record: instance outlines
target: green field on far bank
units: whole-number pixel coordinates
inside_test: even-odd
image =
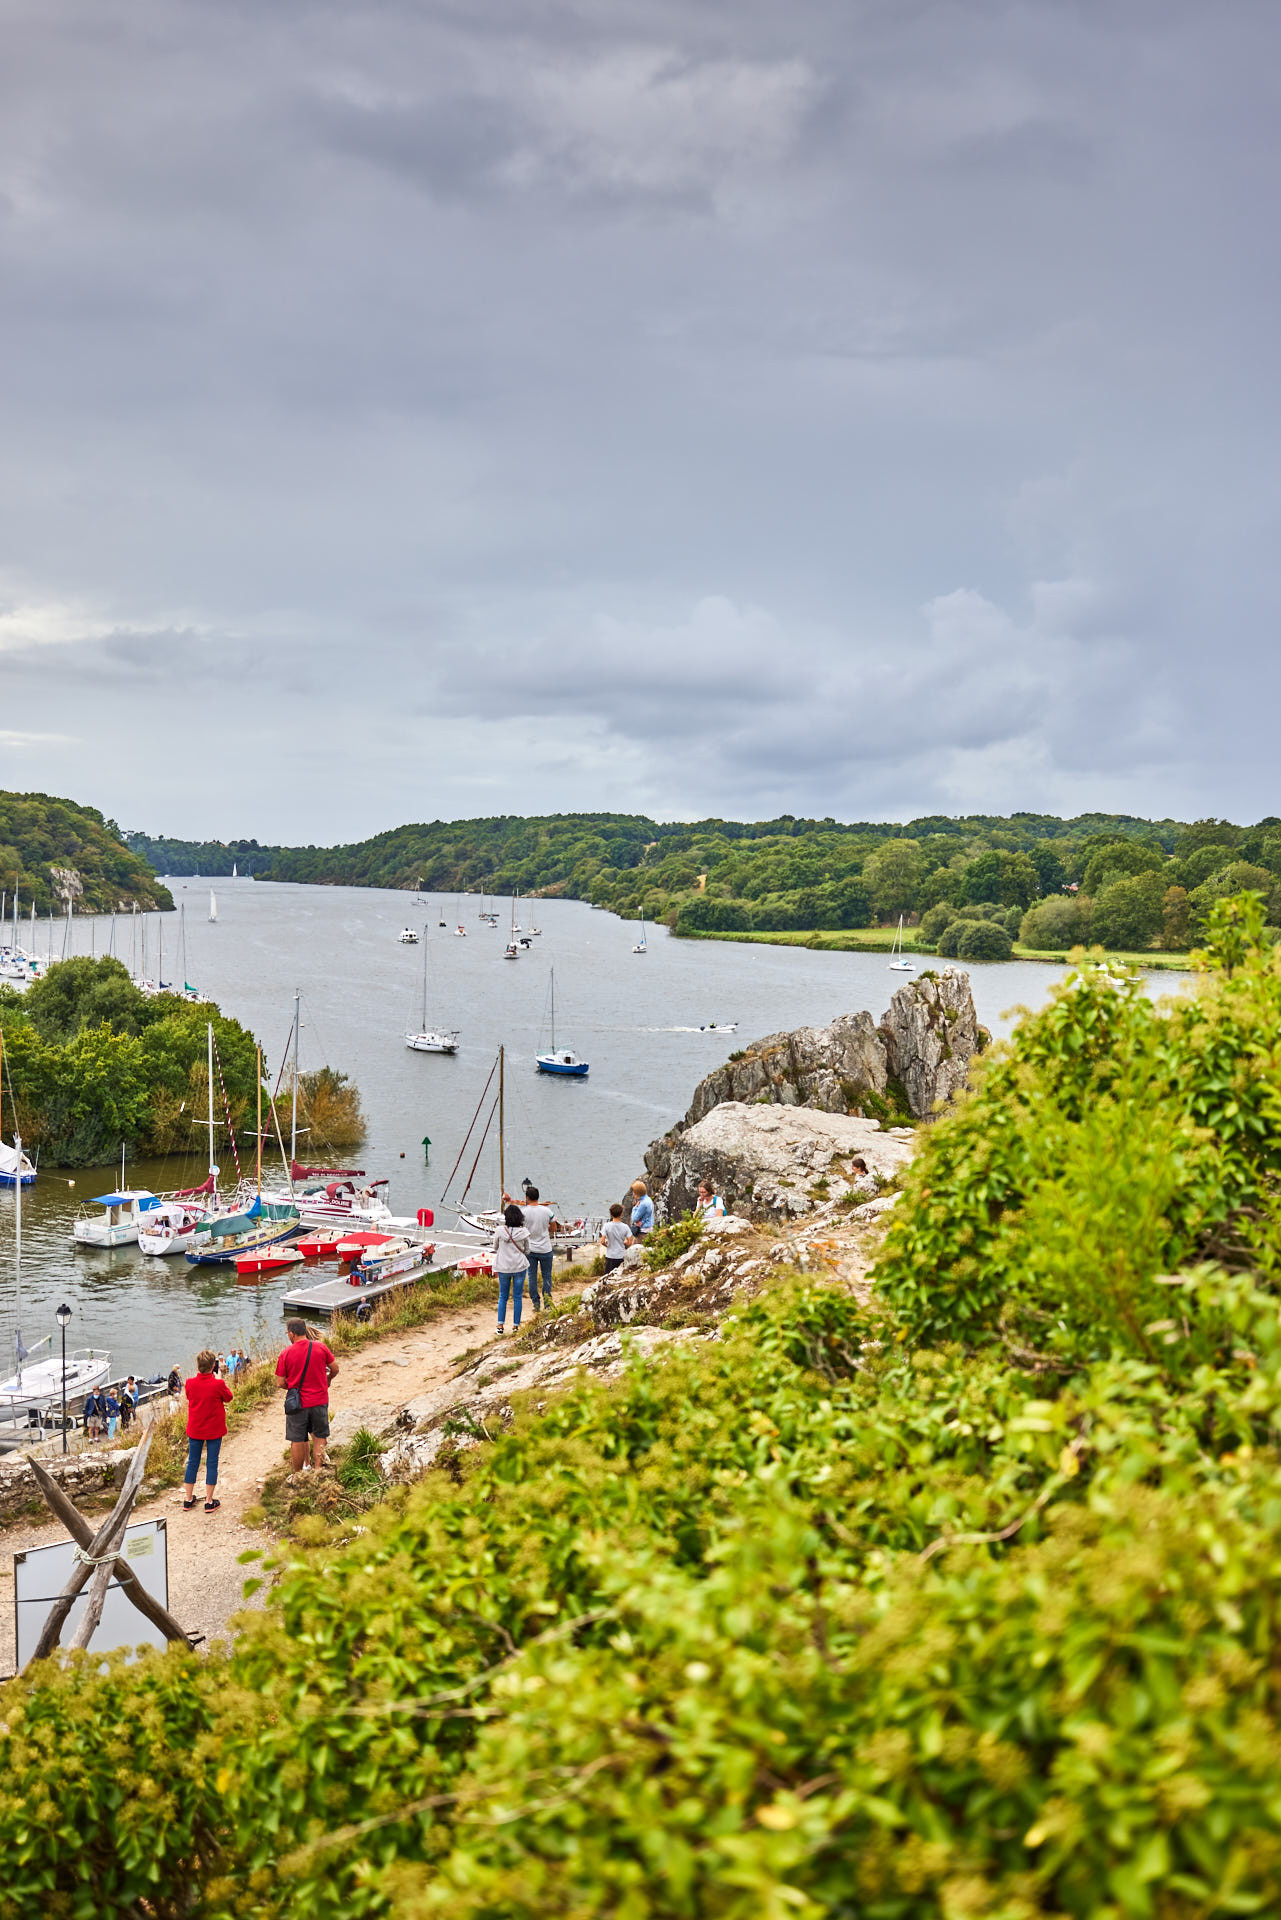
[[[680,935],[690,939],[790,945],[811,950],[880,953],[889,951],[897,937],[898,927],[888,927],[800,932],[702,931]],[[1106,950],[1108,958],[1130,966],[1160,970],[1191,971],[1190,952]],[[1011,959],[1063,964],[1069,959],[1069,950],[1051,951],[1035,950],[1014,942]],[[969,964],[939,956],[930,946],[917,944],[915,929],[904,928],[903,944],[905,953],[938,961],[939,965]]]

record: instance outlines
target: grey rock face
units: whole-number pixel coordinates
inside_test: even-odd
[[[714,1177],[728,1205],[742,1204],[748,1213],[780,1217],[801,1210],[794,1203],[797,1181],[788,1182],[768,1158],[763,1167],[765,1186],[750,1205],[754,1182],[744,1156],[748,1135],[732,1151],[721,1153],[719,1135],[689,1137],[726,1106],[761,1112],[795,1109],[854,1119],[867,1107],[882,1115],[887,1089],[905,1101],[913,1118],[925,1119],[966,1085],[969,1063],[979,1048],[979,1032],[967,973],[948,967],[929,971],[899,987],[879,1028],[867,1011],[840,1017],[827,1026],[774,1034],[753,1043],[699,1083],[683,1122],[649,1148],[645,1158],[649,1185],[662,1217],[672,1219],[692,1204],[699,1175]],[[885,1138],[873,1119],[863,1121],[868,1139]],[[794,1198],[781,1199],[785,1186]],[[872,1166],[877,1148],[866,1156]]]
[[[912,1115],[927,1118],[939,1103],[948,1101],[966,1085],[969,1063],[979,1049],[978,1025],[967,973],[949,967],[906,984],[895,993],[880,1028],[890,1075],[904,1087]]]
[[[739,1058],[731,1059],[700,1082],[685,1118],[685,1126],[695,1124],[716,1106],[727,1101],[752,1102],[764,1098],[782,1104],[845,1114],[857,1105],[860,1093],[884,1094],[887,1074],[887,1050],[868,1012],[840,1016],[825,1028],[808,1027],[770,1035],[749,1045]]]
[[[723,1102],[692,1126],[670,1136],[666,1175],[659,1196],[663,1217],[674,1218],[692,1206],[700,1178],[708,1178],[732,1210],[754,1219],[782,1220],[803,1215],[818,1205],[853,1193],[870,1198],[876,1191],[876,1174],[893,1175],[911,1156],[915,1139],[910,1129],[883,1130],[876,1120],[800,1107]],[[855,1155],[865,1160],[869,1173],[863,1176],[849,1165]]]

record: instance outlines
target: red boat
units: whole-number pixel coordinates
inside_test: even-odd
[[[251,1278],[290,1267],[301,1262],[304,1256],[296,1247],[275,1245],[266,1247],[237,1257],[235,1264],[238,1276]]]
[[[350,1236],[346,1230],[338,1228],[324,1228],[311,1231],[294,1242],[303,1257],[308,1259],[315,1258],[337,1257],[339,1244],[348,1240]]]
[[[389,1234],[372,1231],[358,1231],[360,1232],[343,1233],[336,1244],[337,1256],[342,1260],[351,1260],[357,1258],[365,1249],[389,1244],[395,1236]]]

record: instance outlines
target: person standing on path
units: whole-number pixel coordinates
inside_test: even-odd
[[[632,1182],[631,1190],[633,1201],[630,1224],[633,1238],[636,1242],[643,1242],[653,1230],[655,1223],[655,1210],[653,1201],[648,1194],[646,1184],[642,1179]]]
[[[497,1331],[505,1334],[505,1320],[509,1292],[512,1298],[513,1316],[513,1330],[519,1329],[521,1319],[525,1278],[529,1263],[530,1238],[521,1208],[510,1202],[504,1209],[503,1220],[496,1231],[493,1242],[494,1264],[499,1283]]]
[[[626,1249],[633,1244],[633,1237],[622,1217],[624,1211],[620,1202],[611,1205],[611,1217],[605,1224],[600,1240],[605,1253],[604,1270],[607,1274],[623,1266]]]
[[[304,1321],[290,1318],[286,1327],[292,1343],[278,1358],[275,1375],[285,1391],[285,1436],[291,1447],[291,1469],[296,1474],[310,1466],[314,1471],[324,1467],[326,1447],[330,1432],[329,1387],[340,1371],[335,1355],[321,1342],[309,1337]]]
[[[227,1431],[226,1406],[233,1398],[230,1387],[219,1377],[217,1355],[204,1349],[197,1356],[197,1374],[186,1381],[188,1454],[184,1480],[183,1511],[191,1511],[196,1505],[195,1485],[203,1448],[205,1456],[205,1513],[218,1510],[221,1504],[216,1494],[220,1448]]]
[[[529,1235],[528,1288],[532,1312],[552,1305],[552,1271],[553,1255],[551,1233],[555,1217],[553,1208],[541,1203],[538,1187],[526,1184],[525,1188],[524,1223]],[[503,1206],[514,1204],[510,1195],[503,1195]]]

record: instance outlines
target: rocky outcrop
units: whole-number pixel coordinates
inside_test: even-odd
[[[925,1118],[965,1086],[970,1062],[981,1044],[967,973],[949,967],[924,972],[898,988],[879,1027],[867,1012],[841,1016],[827,1026],[773,1034],[748,1046],[699,1083],[683,1122],[647,1149],[646,1166],[650,1189],[664,1218],[673,1218],[692,1203],[698,1179],[703,1173],[714,1179],[728,1204],[745,1205],[752,1214],[779,1217],[802,1210],[796,1197],[805,1190],[805,1157],[812,1143],[804,1130],[791,1142],[777,1166],[769,1155],[777,1141],[747,1138],[737,1118],[704,1135],[697,1131],[724,1108],[791,1109],[862,1119],[869,1141],[886,1138],[874,1122],[901,1117]],[[768,1149],[760,1193],[754,1193],[749,1154],[759,1146]],[[841,1142],[833,1140],[827,1161],[840,1158]],[[874,1147],[868,1157],[869,1168],[881,1149]],[[727,1144],[726,1130],[737,1137]]]
[[[911,1128],[883,1129],[877,1120],[798,1107],[730,1101],[716,1106],[699,1121],[666,1137],[654,1168],[656,1202],[663,1217],[674,1220],[693,1205],[699,1180],[706,1178],[732,1210],[754,1219],[785,1220],[810,1212],[815,1206],[857,1195],[870,1199],[878,1190],[878,1177],[893,1178],[910,1158],[915,1140]],[[855,1155],[866,1161],[866,1175],[850,1165]]]
[[[887,1080],[887,1051],[869,1012],[839,1016],[829,1026],[776,1033],[753,1043],[705,1078],[696,1089],[683,1124],[690,1127],[721,1103],[767,1101],[842,1114],[857,1110],[863,1095],[884,1096]]]
[[[926,1117],[940,1104],[951,1100],[966,1084],[970,1062],[980,1048],[980,1036],[968,975],[948,967],[939,973],[928,971],[895,993],[878,1032],[885,1048],[888,1076],[903,1088],[912,1115]]]

